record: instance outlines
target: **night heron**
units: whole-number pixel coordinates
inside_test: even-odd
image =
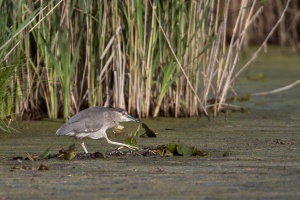
[[[139,122],[139,120],[133,117],[127,113],[124,109],[118,108],[111,108],[99,106],[89,108],[81,111],[72,117],[61,127],[56,131],[56,135],[63,135],[72,136],[78,138],[87,138],[96,139],[105,138],[108,143],[118,145],[122,147],[126,147],[130,149],[137,149],[139,148],[129,145],[112,141],[108,139],[106,132],[107,129],[112,128],[116,126],[121,122],[128,121],[132,121]],[[88,152],[83,141],[82,143],[82,147],[87,154]]]

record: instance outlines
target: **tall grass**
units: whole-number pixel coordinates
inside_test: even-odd
[[[7,88],[10,94],[15,94],[6,105],[11,111],[2,111],[7,114],[13,112],[21,114],[28,111],[39,114],[44,106],[49,118],[66,118],[89,106],[101,105],[122,107],[139,117],[173,116],[178,117],[208,114],[208,108],[214,108],[214,117],[224,107],[228,93],[234,90],[234,80],[240,51],[249,29],[254,21],[258,19],[262,12],[260,5],[253,1],[242,0],[234,12],[237,17],[229,21],[233,14],[232,7],[237,2],[215,0],[191,1],[176,0],[166,1],[149,0],[139,1],[104,0],[100,1],[58,0],[46,1],[42,0],[34,1],[24,0],[16,1],[4,0],[0,2],[2,35],[0,39],[1,61],[1,66],[8,66],[17,61],[25,58],[25,62],[20,62],[14,69],[21,69],[21,73],[2,75],[11,80],[11,86]],[[230,43],[226,43],[229,25],[233,24]],[[212,103],[208,103],[211,98],[216,100]],[[2,97],[1,102],[6,100]]]

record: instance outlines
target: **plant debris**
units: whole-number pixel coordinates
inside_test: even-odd
[[[159,155],[156,149],[145,148],[139,151],[125,151],[115,150],[107,152],[106,155],[108,157],[112,157],[125,156],[129,157],[130,156],[137,156],[150,157],[157,156]]]
[[[38,156],[38,159],[48,159],[48,157],[50,153],[50,148],[47,149],[42,153]]]
[[[299,142],[290,141],[286,141],[279,139],[277,139],[273,142],[275,142],[275,144],[287,145],[291,145],[300,144]]]
[[[107,152],[104,154],[100,152],[90,153],[77,153],[75,144],[70,145],[66,151],[63,147],[58,154],[50,154],[50,150],[48,149],[39,156],[34,153],[26,153],[26,157],[18,156],[13,157],[12,160],[18,160],[21,164],[23,160],[31,160],[32,162],[46,159],[50,159],[55,158],[67,160],[78,159],[103,159],[108,157],[117,156],[142,156],[146,157],[157,156],[165,156],[163,157],[178,156],[188,157],[195,156],[206,156],[208,152],[198,150],[195,146],[189,146],[183,143],[169,143],[167,144],[159,145],[155,148],[150,147],[148,148],[144,148],[140,150],[136,151],[128,150],[124,151],[118,150],[114,150]]]
[[[77,159],[100,159],[98,158],[103,159],[107,157],[103,154],[99,152],[94,152],[96,153],[86,153],[88,154],[84,153],[77,153],[75,157]]]
[[[170,143],[166,145],[160,145],[156,148],[159,154],[159,155],[167,157],[176,156],[190,157],[193,156],[207,156],[208,153],[207,152],[198,150],[196,147],[192,146],[187,146],[186,144],[180,143],[178,144],[174,143]]]
[[[40,167],[39,165],[38,170],[49,170],[49,167],[46,165],[42,163],[41,165],[40,163]]]
[[[61,158],[62,158],[66,160],[72,160],[76,155],[77,150],[75,144],[75,143],[71,145],[70,145],[66,151],[63,147],[59,152],[59,155],[56,157]]]
[[[157,137],[156,133],[148,127],[145,123],[141,123],[143,129],[144,127],[145,130],[145,134],[144,132],[141,136],[140,134],[140,137],[150,137],[148,138],[153,137]]]
[[[33,153],[25,153],[25,157],[20,156],[16,156],[11,159],[16,160],[21,164],[13,167],[9,171],[24,170],[49,170],[49,167],[45,164],[41,163],[38,168],[34,166],[36,162],[42,160],[46,160],[54,158],[67,160],[71,160],[75,159],[79,160],[86,159],[104,159],[110,157],[139,157],[137,156],[144,157],[152,157],[161,156],[165,157],[178,156],[182,156],[187,158],[193,156],[207,156],[207,152],[198,150],[195,146],[188,146],[182,143],[170,143],[166,144],[160,145],[155,148],[145,148],[137,151],[127,150],[128,151],[114,150],[110,151],[103,154],[99,152],[91,153],[77,153],[77,150],[75,144],[70,145],[66,150],[64,148],[60,149],[58,154],[50,154],[50,148],[46,149],[43,153],[39,154]],[[31,167],[25,166],[23,163],[24,160],[31,160]]]
[[[25,153],[26,157],[25,160],[29,160],[34,161],[39,160],[39,156],[37,154],[33,153]]]

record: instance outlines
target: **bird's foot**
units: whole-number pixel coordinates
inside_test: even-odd
[[[134,146],[123,144],[123,146],[119,147],[118,150],[123,149],[121,148],[125,147],[131,150],[138,150],[139,148]]]
[[[110,140],[106,137],[106,139],[108,143],[120,146],[122,146],[118,148],[118,150],[124,147],[126,147],[132,150],[136,150],[140,149],[137,147],[125,144],[124,143],[114,142]]]

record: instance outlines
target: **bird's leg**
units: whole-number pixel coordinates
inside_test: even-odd
[[[125,147],[126,147],[132,150],[136,150],[140,148],[129,145],[121,143],[111,141],[111,139],[110,141],[106,135],[105,139],[106,139],[108,143],[121,146],[120,148]]]
[[[84,142],[82,142],[81,145],[84,150],[84,151],[87,155],[88,152],[86,147],[85,146]]]

